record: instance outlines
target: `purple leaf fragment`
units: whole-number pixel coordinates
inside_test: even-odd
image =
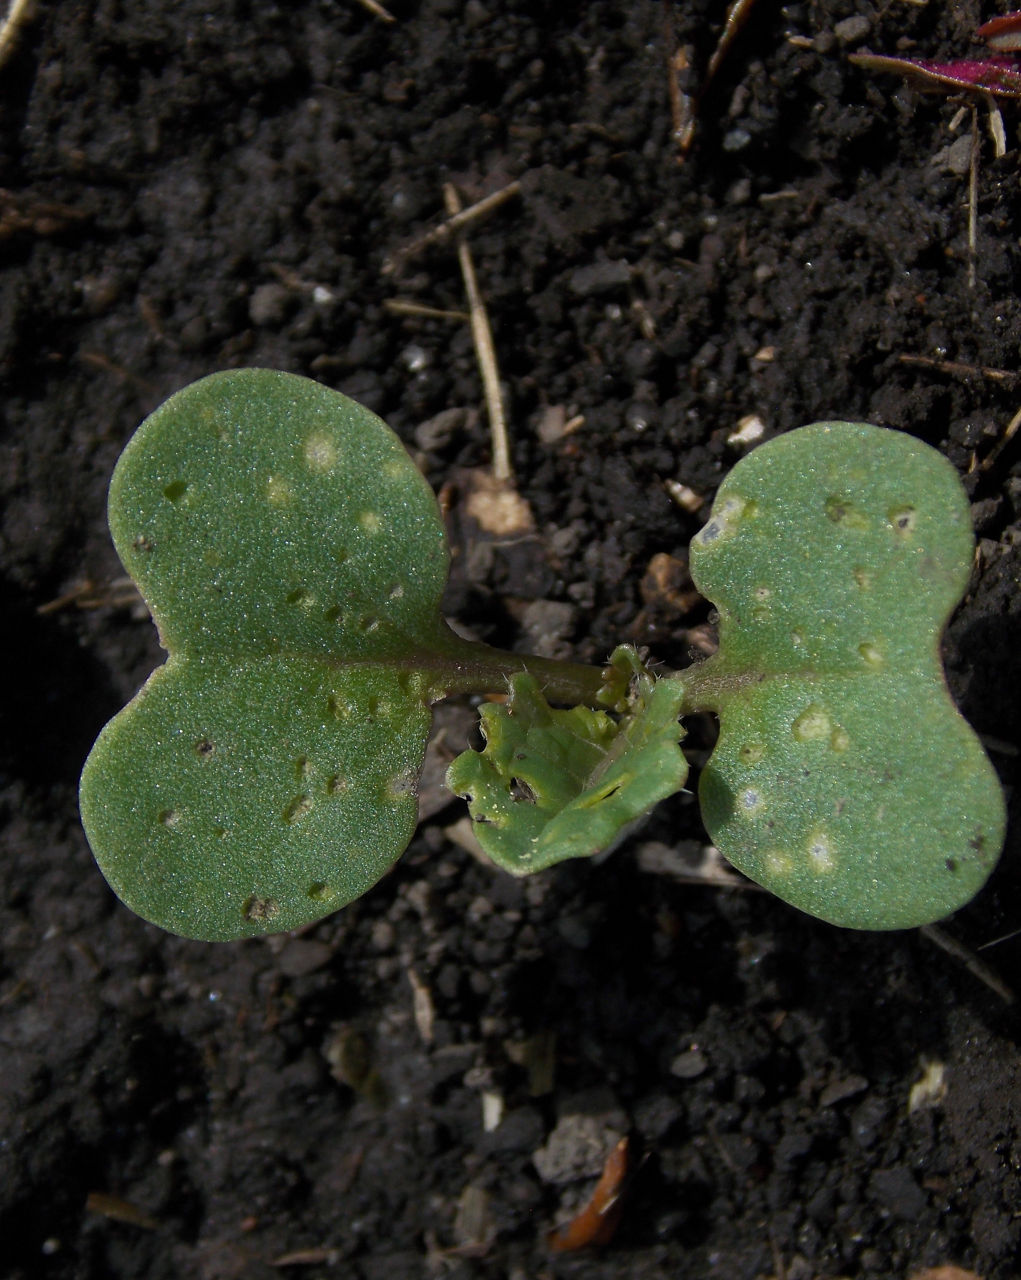
[[[994,18],[985,23],[977,29],[976,35],[984,39],[991,49],[998,51],[1011,50],[1021,50],[1021,11],[1014,11],[1009,14]]]
[[[956,91],[974,93],[985,93],[1008,98],[1021,98],[1021,58],[1004,55],[991,55],[986,58],[965,59],[944,63],[863,53],[851,55],[851,62],[874,71],[889,71],[900,75],[911,82],[922,91],[941,92]]]
[[[1021,9],[989,20],[976,30],[976,36],[984,40],[993,52],[985,57],[963,59],[945,63],[864,53],[851,56],[850,61],[871,70],[893,72],[912,82],[920,90],[930,92],[962,91],[1012,98],[1021,98]]]

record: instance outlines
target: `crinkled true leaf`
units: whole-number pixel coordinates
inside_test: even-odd
[[[397,859],[415,830],[417,781],[429,727],[428,653],[443,651],[449,639],[437,609],[448,566],[443,525],[431,491],[390,429],[363,407],[307,379],[261,369],[216,374],[176,394],[145,421],[129,443],[113,475],[109,521],[118,553],[149,604],[170,658],[101,734],[82,772],[81,813],[92,848],[113,889],[140,915],[184,936],[218,940],[297,927],[343,905],[368,889]]]
[[[569,858],[590,856],[610,847],[631,824],[684,785],[688,766],[678,745],[682,733],[678,718],[683,689],[677,681],[642,681],[632,709],[618,723],[604,712],[578,707],[564,711],[550,708],[533,677],[519,673],[510,677],[511,695],[506,705],[491,703],[481,708],[482,729],[487,742],[482,752],[468,751],[457,757],[448,769],[447,782],[452,791],[468,798],[477,837],[491,860],[515,875],[529,874]]]
[[[942,626],[967,585],[973,544],[967,499],[953,468],[937,452],[905,435],[863,424],[819,423],[768,442],[739,463],[720,487],[709,521],[691,544],[692,577],[720,614],[720,651],[700,672],[719,684],[720,739],[700,781],[704,821],[720,850],[740,869],[783,899],[834,924],[865,928],[911,927],[944,916],[974,896],[996,862],[1003,840],[1004,804],[997,778],[976,737],[954,707],[945,684],[938,648]]]

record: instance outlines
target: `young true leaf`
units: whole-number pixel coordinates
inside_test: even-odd
[[[511,695],[506,705],[486,704],[480,711],[486,744],[483,752],[465,751],[448,768],[447,782],[452,791],[468,798],[477,837],[491,860],[513,874],[526,875],[569,858],[589,856],[608,848],[657,803],[683,787],[688,766],[678,745],[682,732],[678,718],[684,690],[676,679],[656,682],[641,669],[633,650],[621,648],[611,658],[610,673],[629,663],[634,676],[631,705],[618,723],[604,712],[578,707],[568,710],[552,710],[531,675],[510,676]]]
[[[968,93],[1021,99],[1021,13],[1015,12],[988,21],[977,29],[976,35],[984,39],[993,52],[979,58],[963,58],[946,63],[862,53],[850,55],[850,61],[869,70],[899,74],[925,92]]]
[[[415,830],[417,781],[430,722],[431,674],[441,659],[463,647],[441,620],[438,607],[448,565],[444,532],[433,494],[392,432],[367,409],[309,380],[264,369],[215,374],[179,392],[143,423],[121,456],[110,489],[110,525],[118,552],[148,603],[170,656],[136,697],[102,732],[82,772],[81,813],[92,848],[113,889],[139,914],[181,935],[214,940],[295,928],[340,907],[368,889],[397,859]]]
[[[863,424],[819,423],[769,442],[738,463],[719,490],[709,521],[692,543],[690,562],[695,583],[720,611],[720,653],[685,677],[690,689],[720,714],[720,738],[700,783],[704,821],[720,850],[740,869],[783,899],[834,924],[875,929],[912,927],[943,916],[971,898],[986,879],[999,854],[1004,832],[1004,805],[996,777],[976,737],[948,698],[938,651],[941,629],[967,584],[973,548],[967,499],[952,467],[937,452],[905,435]]]
[[[945,63],[916,59],[862,53],[850,55],[850,61],[871,71],[890,72],[901,76],[925,92],[952,94],[969,93],[1021,99],[1021,65],[1015,56],[993,54],[980,58],[960,59]]]

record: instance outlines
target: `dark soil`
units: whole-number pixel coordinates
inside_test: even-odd
[[[648,868],[704,841],[691,797],[677,799],[604,865],[566,864],[523,885],[482,866],[448,838],[456,806],[431,815],[397,869],[364,900],[300,937],[209,946],[164,936],[117,904],[94,866],[76,815],[76,776],[93,737],[161,657],[150,624],[119,598],[103,504],[114,460],[139,420],[177,387],[219,368],[256,363],[309,374],[362,400],[395,426],[437,488],[489,457],[470,331],[455,320],[394,315],[394,297],[452,310],[465,305],[456,255],[438,245],[385,275],[384,260],[441,218],[445,180],[469,201],[520,178],[523,193],[471,233],[510,406],[519,489],[536,515],[537,537],[509,547],[458,546],[449,611],[494,642],[524,646],[538,615],[579,658],[598,661],[622,638],[648,644],[669,665],[686,664],[706,606],[640,585],[654,555],[681,556],[703,517],[675,504],[664,482],[679,480],[707,499],[742,449],[727,440],[750,414],[772,435],[827,416],[883,422],[932,442],[958,466],[973,500],[979,544],[973,584],[945,639],[951,685],[1011,785],[1021,733],[1018,580],[1021,532],[1021,446],[1000,443],[1018,404],[1019,280],[1018,107],[1004,103],[1009,154],[998,160],[982,127],[974,285],[969,286],[967,116],[953,132],[956,108],[850,66],[852,47],[962,57],[991,6],[761,1],[703,103],[696,145],[686,165],[675,162],[667,60],[682,45],[699,75],[723,22],[724,2],[393,0],[390,26],[351,0],[41,0],[0,74],[0,362],[4,416],[0,561],[6,685],[0,746],[3,875],[0,926],[0,1269],[12,1277],[272,1277],[288,1255],[307,1277],[723,1277],[730,1280],[902,1277],[945,1263],[997,1280],[1021,1275],[1021,1083],[1018,1008],[926,935],[842,933],[755,892],[688,884]],[[1019,860],[1016,834],[990,886],[944,930],[1016,988],[1020,977]],[[583,1201],[616,1138],[628,1132],[637,1165],[614,1242],[600,1251],[551,1254],[545,1236]],[[559,412],[584,424],[551,442],[537,428]],[[944,1084],[909,1111],[913,1085],[942,1068]],[[455,431],[431,420],[461,408]]]

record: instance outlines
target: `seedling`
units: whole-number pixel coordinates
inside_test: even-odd
[[[981,57],[960,59],[946,63],[865,53],[851,55],[850,61],[869,70],[889,71],[902,76],[926,92],[978,94],[988,97],[1021,98],[1021,12],[1016,11],[993,19],[980,26],[975,34],[985,40],[990,52]]]
[[[481,709],[485,749],[462,753],[448,770],[451,789],[468,797],[480,842],[495,863],[519,876],[604,849],[687,779],[680,718],[700,710],[717,713],[721,734],[699,784],[705,822],[716,845],[742,871],[790,903],[837,925],[877,929],[912,927],[948,914],[975,895],[995,864],[1005,831],[1003,798],[989,760],[948,696],[938,655],[939,633],[968,581],[972,549],[968,502],[954,470],[937,452],[903,434],[858,423],[817,423],[760,446],[733,468],[691,550],[692,576],[719,612],[719,653],[698,666],[655,677],[633,649],[620,647],[604,668],[526,657],[460,638],[440,615],[449,554],[436,500],[393,432],[362,406],[311,381],[271,370],[214,374],[176,394],[141,425],[117,464],[110,491],[110,523],[118,553],[149,604],[168,658],[101,734],[82,772],[81,813],[91,847],[115,892],[141,916],[183,936],[219,941],[293,929],[330,913],[367,891],[397,860],[415,831],[417,787],[435,700],[463,693],[510,695]]]

